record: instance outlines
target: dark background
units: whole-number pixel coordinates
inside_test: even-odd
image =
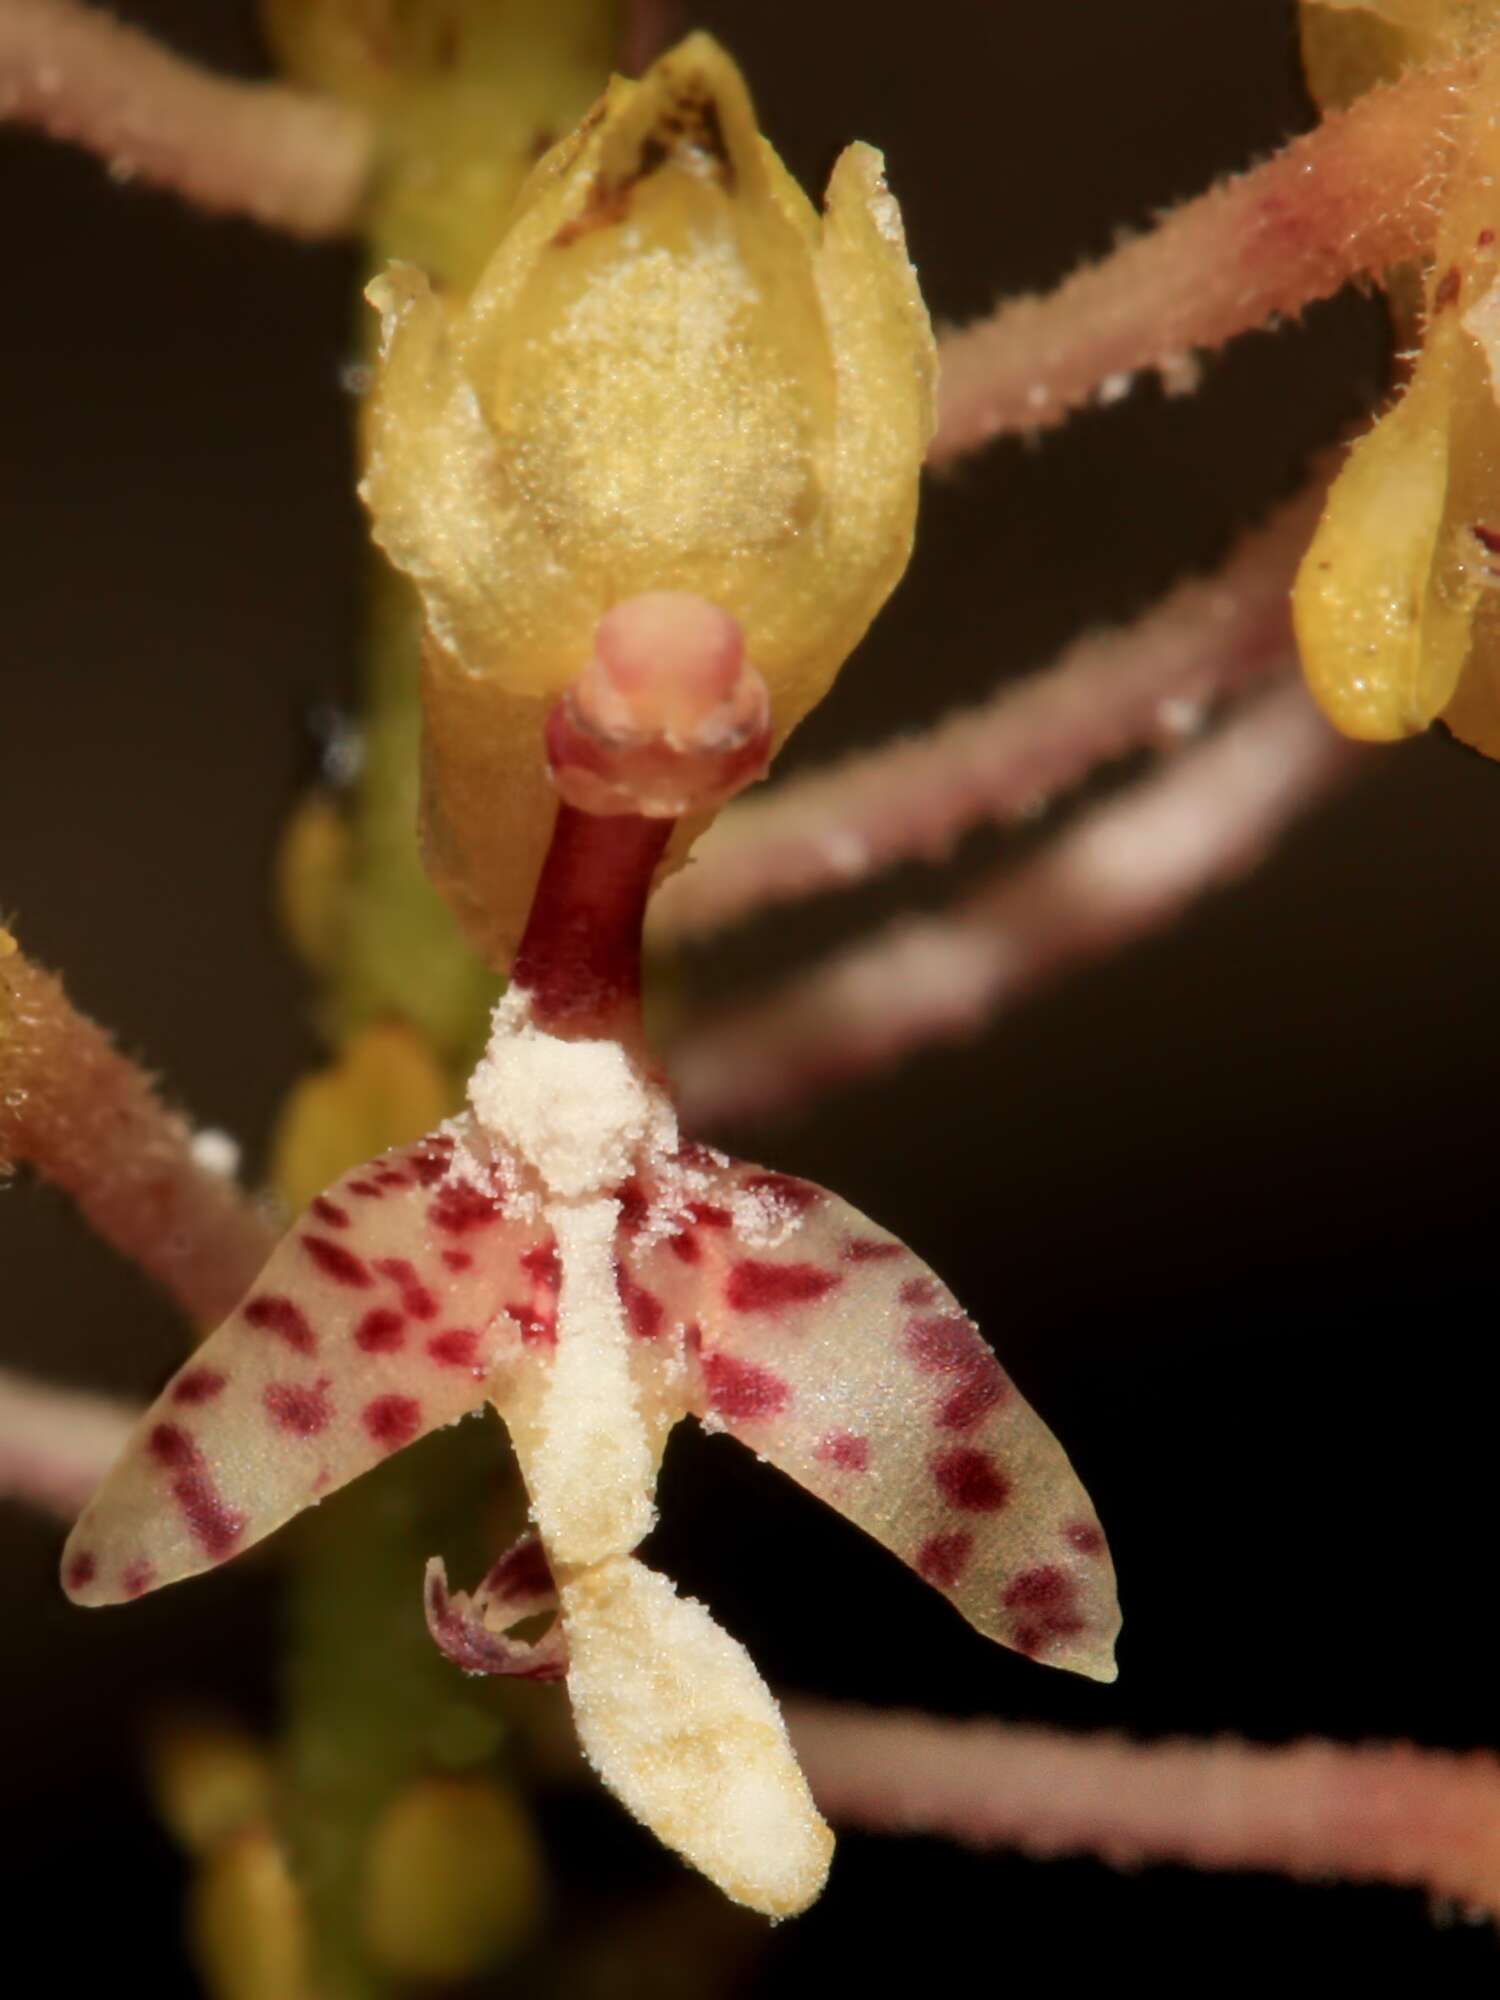
[[[1128,1618],[1115,1688],[1053,1676],[985,1645],[895,1564],[726,1443],[679,1436],[666,1469],[661,1563],[717,1609],[780,1686],[887,1704],[1139,1731],[1395,1738],[1462,1747],[1500,1741],[1490,1654],[1497,1367],[1491,1342],[1500,772],[1437,738],[1381,757],[1360,787],[1298,829],[1270,865],[1163,937],[1036,999],[972,1047],[933,1054],[769,1134],[720,1134],[832,1185],[910,1239],[972,1307],[1074,1456],[1112,1535]],[[0,899],[27,943],[196,1113],[260,1149],[281,1090],[312,1055],[302,986],[267,913],[267,857],[312,759],[308,715],[349,689],[361,527],[349,490],[349,406],[338,385],[351,319],[354,258],[191,216],[55,146],[9,134],[0,143],[7,305],[0,342]],[[1028,8],[993,0],[785,7],[723,0],[693,10],[735,48],[788,164],[814,187],[850,135],[883,146],[934,314],[957,318],[1035,286],[1308,122],[1285,0],[1154,0]],[[787,766],[924,721],[1042,663],[1084,625],[1132,615],[1290,486],[1310,449],[1353,424],[1379,391],[1388,359],[1379,311],[1349,297],[1211,363],[1195,400],[1144,393],[1035,447],[1006,443],[931,491],[912,574]],[[1065,1991],[1119,1975],[1169,1993],[1283,1970],[1462,1994],[1495,1978],[1491,1933],[1434,1921],[1418,1895],[959,1855],[934,1843],[847,1839],[824,1903],[773,1936],[746,1990],[784,1995],[974,1965]],[[135,1724],[171,1693],[225,1691],[263,1710],[273,1610],[264,1576],[226,1577],[95,1621],[63,1606],[52,1581],[58,1533],[11,1507],[0,1514],[0,1748],[14,1952],[45,1942],[65,1891],[71,1991],[131,1968],[164,1995],[190,1990],[177,1958],[177,1863],[137,1797]],[[4,1359],[54,1378],[147,1395],[179,1350],[174,1317],[46,1192],[19,1185],[0,1201]],[[248,6],[138,0],[121,11],[224,67],[258,64]],[[741,947],[736,969],[798,956],[934,885],[917,869],[855,906],[822,905]],[[626,1887],[670,1877],[602,1804],[560,1825]],[[974,841],[969,867],[1017,840]]]

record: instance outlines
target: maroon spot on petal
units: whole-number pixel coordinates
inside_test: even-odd
[[[260,1294],[248,1300],[243,1308],[243,1317],[249,1325],[259,1330],[272,1333],[298,1352],[310,1355],[317,1347],[316,1337],[302,1309],[292,1299],[279,1295]]]
[[[441,1251],[441,1261],[448,1270],[456,1273],[466,1271],[473,1266],[473,1257],[470,1252],[459,1249],[448,1248]]]
[[[1500,531],[1477,522],[1472,525],[1472,532],[1490,555],[1500,555]]]
[[[428,1218],[432,1225],[448,1234],[460,1236],[490,1226],[501,1217],[503,1205],[499,1198],[465,1181],[458,1181],[442,1188],[428,1208]]]
[[[783,1411],[792,1398],[788,1383],[768,1369],[715,1352],[704,1357],[703,1366],[711,1407],[715,1413],[730,1419],[745,1420],[774,1416]]]
[[[638,1283],[623,1263],[617,1261],[616,1270],[618,1293],[632,1332],[638,1339],[653,1340],[660,1334],[664,1318],[664,1306],[656,1295]]]
[[[814,1448],[814,1457],[841,1470],[863,1472],[868,1469],[870,1457],[870,1445],[867,1437],[847,1430],[834,1430],[822,1437]]]
[[[939,1489],[952,1505],[967,1512],[994,1512],[1003,1507],[1009,1496],[1010,1482],[988,1453],[970,1448],[957,1448],[938,1455],[932,1462],[933,1477]]]
[[[405,1345],[405,1315],[389,1308],[374,1308],[365,1314],[355,1329],[353,1337],[356,1345],[368,1353],[394,1352]]]
[[[682,1263],[692,1266],[700,1263],[702,1254],[701,1247],[695,1235],[690,1231],[684,1230],[668,1239],[666,1246]]]
[[[404,1310],[417,1319],[431,1319],[437,1315],[438,1308],[436,1299],[420,1278],[412,1262],[406,1258],[390,1257],[374,1260],[375,1272],[397,1285]]]
[[[311,1386],[274,1382],[267,1385],[263,1393],[263,1402],[272,1422],[280,1429],[293,1436],[310,1437],[320,1434],[331,1422],[332,1410],[328,1394],[329,1382],[326,1376]]]
[[[822,1191],[814,1185],[787,1174],[771,1171],[764,1171],[747,1176],[740,1184],[746,1191],[763,1194],[796,1213],[804,1213],[819,1201]]]
[[[384,1190],[371,1181],[362,1178],[349,1180],[344,1183],[344,1191],[364,1199],[379,1200],[384,1198]]]
[[[971,1429],[994,1408],[1004,1402],[1009,1392],[1009,1381],[993,1362],[981,1364],[945,1398],[937,1414],[937,1424],[940,1429],[961,1433]]]
[[[84,1588],[95,1579],[98,1570],[97,1559],[91,1552],[82,1551],[70,1559],[65,1569],[64,1580],[67,1589],[74,1591]]]
[[[191,1367],[180,1373],[171,1390],[170,1399],[176,1405],[197,1406],[213,1400],[222,1391],[229,1377],[223,1372],[206,1367]]]
[[[410,1443],[420,1431],[422,1420],[421,1406],[416,1399],[405,1395],[391,1394],[375,1398],[361,1411],[361,1420],[370,1437],[387,1453],[393,1452]]]
[[[1433,300],[1434,313],[1440,313],[1459,298],[1462,287],[1462,274],[1459,266],[1455,264],[1450,266],[1434,289]]]
[[[940,1298],[940,1288],[935,1280],[930,1277],[916,1277],[903,1283],[898,1293],[900,1303],[909,1307],[920,1307],[935,1304]]]
[[[858,1264],[888,1260],[905,1256],[909,1254],[901,1243],[887,1239],[851,1238],[846,1242],[842,1254],[845,1261]]]
[[[432,1138],[407,1155],[409,1165],[417,1181],[424,1187],[435,1186],[450,1169],[453,1155],[453,1143],[445,1138]]]
[[[1482,248],[1489,247],[1495,240],[1495,230],[1490,227],[1484,227],[1479,233],[1476,240],[1477,247]]]
[[[733,1310],[744,1312],[775,1312],[789,1306],[811,1303],[823,1297],[843,1281],[840,1274],[809,1263],[780,1264],[744,1258],[732,1267],[726,1281],[725,1294],[727,1302]]]
[[[976,1358],[977,1337],[968,1321],[958,1314],[911,1321],[906,1330],[905,1342],[909,1355],[922,1371],[948,1374],[968,1372]]]
[[[345,1287],[363,1289],[371,1286],[372,1280],[366,1264],[342,1245],[327,1239],[304,1233],[300,1239],[301,1244],[326,1277]]]
[[[519,1260],[522,1267],[537,1284],[554,1292],[559,1290],[561,1282],[561,1261],[555,1238],[549,1237],[547,1241],[526,1251]]]
[[[923,1578],[940,1589],[951,1590],[958,1584],[972,1552],[974,1537],[968,1529],[932,1535],[922,1545],[915,1559],[915,1567]]]
[[[556,1318],[554,1312],[543,1310],[530,1302],[512,1302],[503,1305],[501,1309],[516,1325],[525,1346],[552,1346],[556,1340]]]
[[[442,1366],[470,1369],[477,1374],[483,1371],[478,1365],[480,1338],[478,1332],[467,1329],[454,1329],[432,1336],[426,1343],[426,1351],[433,1360]]]
[[[1030,1656],[1043,1651],[1050,1642],[1075,1635],[1084,1629],[1086,1622],[1077,1610],[1074,1580],[1056,1566],[1039,1566],[1020,1573],[1004,1590],[1001,1602],[1006,1611],[1024,1614],[1014,1633],[1015,1648]]]
[[[189,1434],[174,1424],[157,1424],[148,1436],[148,1451],[164,1469],[174,1475],[169,1488],[194,1537],[209,1556],[219,1561],[231,1552],[245,1530],[245,1515],[227,1506],[219,1494],[203,1454]]]
[[[1101,1556],[1105,1552],[1106,1542],[1102,1529],[1096,1523],[1085,1521],[1071,1524],[1064,1529],[1064,1537],[1074,1550],[1089,1556]]]
[[[374,1173],[374,1180],[380,1188],[388,1190],[409,1188],[413,1183],[412,1178],[396,1169],[384,1166]]]
[[[612,1197],[620,1206],[619,1226],[627,1235],[634,1236],[643,1225],[649,1211],[650,1204],[639,1180],[634,1175],[617,1186],[612,1192]]]
[[[686,1212],[696,1226],[717,1230],[726,1230],[732,1227],[733,1217],[728,1209],[716,1204],[702,1201],[691,1201],[686,1206]]]
[[[339,1228],[347,1228],[351,1225],[348,1211],[323,1195],[319,1195],[310,1203],[310,1213],[326,1225]]]
[[[710,1172],[724,1166],[723,1157],[701,1143],[689,1141],[681,1144],[673,1157],[676,1163],[690,1170]]]
[[[154,1565],[143,1559],[138,1559],[126,1566],[122,1574],[122,1588],[126,1597],[135,1598],[147,1592],[153,1585],[156,1573]]]

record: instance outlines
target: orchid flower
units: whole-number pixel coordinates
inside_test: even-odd
[[[874,155],[840,163],[824,233],[772,174],[737,74],[712,44],[695,37],[544,160],[497,255],[511,306],[494,319],[495,267],[463,310],[400,280],[368,493],[382,540],[419,581],[430,626],[427,722],[441,742],[428,773],[455,900],[497,954],[520,871],[530,910],[462,1115],[336,1180],[291,1228],[242,1302],[160,1395],[69,1539],[63,1585],[78,1604],[111,1604],[218,1565],[404,1446],[490,1402],[505,1419],[529,1496],[532,1531],[467,1595],[434,1559],[424,1586],[433,1637],[462,1669],[565,1680],[584,1751],[621,1802],[732,1897],[775,1917],[803,1909],[821,1889],[833,1844],[795,1761],[778,1708],[741,1645],[635,1552],[653,1525],[655,1480],[670,1429],[686,1415],[739,1439],[907,1561],[983,1633],[1030,1656],[1108,1680],[1118,1615],[1104,1536],[1065,1456],[946,1289],[902,1244],[828,1191],[686,1140],[640,1019],[640,931],[650,891],[671,846],[765,768],[775,742],[823,689],[904,562],[930,402],[930,338]],[[484,892],[497,800],[471,781],[493,741],[495,787],[533,754],[518,791],[547,803],[542,857]],[[505,340],[560,372],[557,408],[535,387],[476,436]],[[772,331],[783,363],[749,423],[735,386]],[[724,523],[726,481],[758,523],[743,546]],[[621,457],[597,473],[590,459],[615,416],[626,425]],[[676,381],[687,424],[643,371],[648,348]],[[673,313],[641,317],[640,263]],[[572,648],[527,639],[565,609]],[[654,426],[656,495],[634,477]],[[526,1644],[510,1628],[550,1608],[551,1627]],[[895,403],[869,439],[871,383]],[[657,533],[641,538],[633,509],[651,501]],[[730,417],[707,411],[713,383]]]
[[[1306,0],[1303,11],[1310,80],[1324,102],[1336,103],[1413,65],[1456,55],[1473,61],[1466,90],[1454,100],[1455,161],[1443,188],[1431,264],[1395,291],[1398,331],[1414,353],[1401,395],[1354,447],[1330,491],[1323,517],[1301,567],[1293,600],[1299,646],[1311,690],[1336,726],[1355,737],[1386,741],[1424,729],[1439,718],[1456,734],[1491,757],[1500,756],[1500,632],[1495,609],[1500,522],[1493,500],[1500,469],[1500,214],[1494,192],[1500,157],[1495,110],[1500,103],[1500,5],[1483,0],[1373,0],[1353,10],[1345,0]]]

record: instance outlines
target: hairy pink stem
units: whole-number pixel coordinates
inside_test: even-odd
[[[283,87],[243,83],[213,76],[94,9],[66,0],[5,0],[0,7],[0,116],[36,126],[58,139],[75,142],[105,159],[113,175],[166,187],[207,209],[247,215],[260,222],[310,239],[340,234],[352,227],[371,163],[371,136],[365,120],[339,105]]]
[[[773,994],[695,1032],[675,1051],[671,1065],[684,1115],[695,1125],[777,1111],[841,1082],[888,1066],[922,1045],[972,1035],[1004,1005],[1071,965],[1097,957],[1167,923],[1195,896],[1250,869],[1285,825],[1352,765],[1358,753],[1324,723],[1298,683],[1256,697],[1214,737],[1082,818],[1033,861],[982,889],[945,915],[904,920]]]
[[[266,1259],[275,1237],[267,1218],[223,1173],[201,1160],[189,1125],[164,1105],[146,1074],[117,1050],[102,1029],[72,1008],[59,981],[30,964],[0,932],[0,1162],[24,1162],[72,1197],[99,1234],[163,1285],[197,1323],[214,1324],[231,1310]]]
[[[48,1387],[0,1370],[0,1496],[23,1500],[71,1522],[120,1454],[140,1412],[125,1404],[82,1392]]]
[[[1206,1869],[1259,1870],[1305,1879],[1379,1882],[1420,1888],[1500,1917],[1500,1762],[1487,1752],[1452,1754],[1399,1745],[1349,1747],[1313,1742],[1274,1750],[1231,1741],[1137,1744],[1112,1736],[1072,1737],[1058,1731],[799,1705],[787,1713],[793,1739],[819,1804],[836,1823],[883,1832],[938,1834],[978,1847],[1014,1847],[1037,1858],[1088,1853],[1120,1867],[1168,1861]]]
[[[1151,612],[1128,628],[1083,637],[1053,666],[942,723],[927,734],[852,758],[735,805],[703,838],[688,869],[665,883],[651,906],[650,935],[660,941],[715,931],[755,910],[861,880],[909,857],[942,860],[975,824],[1019,818],[1105,762],[1146,745],[1172,743],[1200,723],[1208,706],[1283,663],[1291,641],[1289,589],[1322,507],[1322,480],[1246,539],[1216,577],[1182,584]]]
[[[1112,399],[1138,370],[1157,370],[1170,390],[1185,374],[1188,356],[1326,297],[1356,277],[1374,277],[1430,248],[1471,60],[1411,74],[1335,114],[1266,162],[1188,202],[1096,265],[1082,268],[1046,297],[1026,296],[1002,304],[991,317],[942,340],[938,425],[929,456],[940,465],[1004,432],[1037,432],[1056,424],[1095,394]]]

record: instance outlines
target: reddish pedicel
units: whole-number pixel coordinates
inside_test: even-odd
[[[280,1295],[259,1295],[247,1301],[243,1309],[243,1317],[248,1324],[256,1329],[273,1333],[298,1352],[310,1354],[316,1350],[316,1337],[303,1311],[293,1300]]]
[[[374,1260],[374,1271],[395,1284],[400,1294],[404,1309],[414,1317],[425,1320],[436,1316],[438,1308],[434,1296],[419,1277],[414,1265],[408,1259],[392,1257]]]
[[[777,1264],[745,1258],[731,1269],[726,1284],[726,1300],[733,1310],[745,1312],[775,1312],[787,1306],[810,1303],[823,1297],[842,1282],[839,1274],[809,1263]]]
[[[365,1428],[374,1441],[387,1453],[394,1452],[412,1441],[421,1429],[421,1406],[414,1398],[392,1394],[373,1399],[362,1411],[361,1418]]]
[[[232,1552],[245,1527],[245,1515],[227,1506],[219,1495],[201,1451],[187,1433],[175,1425],[159,1424],[152,1431],[147,1445],[154,1459],[172,1474],[171,1492],[197,1541],[214,1560],[221,1560]]]
[[[338,1284],[352,1288],[368,1288],[372,1282],[370,1273],[363,1261],[341,1245],[311,1234],[304,1234],[300,1239],[304,1248],[325,1275]]]
[[[319,1195],[310,1203],[310,1213],[326,1225],[339,1228],[346,1228],[350,1226],[350,1220],[348,1212],[325,1196]]]
[[[405,1344],[405,1315],[389,1308],[374,1308],[365,1315],[356,1328],[353,1336],[356,1344],[367,1353],[394,1352]]]
[[[718,1353],[711,1353],[704,1358],[703,1364],[711,1409],[725,1418],[743,1420],[774,1416],[784,1411],[791,1399],[791,1390],[784,1380],[767,1369]]]
[[[479,1333],[468,1329],[453,1329],[433,1336],[426,1342],[426,1352],[439,1365],[473,1369],[478,1373]]]
[[[303,1437],[313,1437],[326,1429],[331,1419],[332,1411],[328,1395],[329,1381],[324,1377],[312,1386],[275,1383],[268,1384],[263,1393],[264,1405],[274,1425],[292,1435]]]
[[[214,1399],[223,1390],[228,1378],[223,1372],[206,1367],[194,1367],[186,1370],[178,1377],[171,1390],[171,1400],[175,1405],[198,1406]]]
[[[988,1454],[977,1450],[960,1448],[941,1454],[933,1461],[932,1470],[934,1479],[941,1492],[955,1507],[968,1512],[995,1512],[1004,1506],[1010,1491],[1010,1483]]]
[[[827,1433],[814,1448],[814,1457],[841,1470],[863,1472],[868,1469],[870,1454],[869,1439],[846,1429]]]
[[[924,1579],[941,1589],[950,1590],[958,1584],[972,1552],[974,1538],[969,1530],[934,1534],[924,1542],[916,1557],[915,1568]]]

